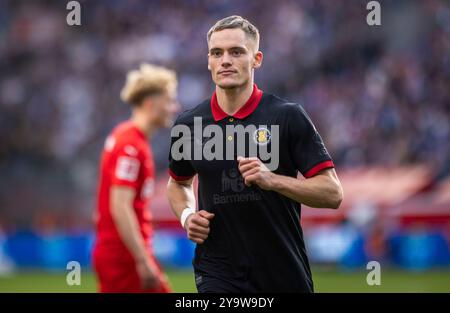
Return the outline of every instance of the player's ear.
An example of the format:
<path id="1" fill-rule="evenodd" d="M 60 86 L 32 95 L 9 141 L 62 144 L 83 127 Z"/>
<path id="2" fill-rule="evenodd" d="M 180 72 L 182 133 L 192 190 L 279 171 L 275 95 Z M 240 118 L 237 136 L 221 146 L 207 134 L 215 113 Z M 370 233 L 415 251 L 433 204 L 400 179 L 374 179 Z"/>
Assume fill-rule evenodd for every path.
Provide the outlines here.
<path id="1" fill-rule="evenodd" d="M 140 105 L 140 107 L 146 109 L 146 110 L 151 109 L 153 108 L 152 101 L 153 100 L 151 96 L 146 96 L 148 97 L 144 98 Z"/>
<path id="2" fill-rule="evenodd" d="M 209 52 L 207 55 L 208 69 L 210 72 L 211 70 L 211 68 L 209 62 Z"/>
<path id="3" fill-rule="evenodd" d="M 255 54 L 254 58 L 253 67 L 253 68 L 257 69 L 257 68 L 261 67 L 263 58 L 263 53 L 261 51 L 257 51 Z"/>

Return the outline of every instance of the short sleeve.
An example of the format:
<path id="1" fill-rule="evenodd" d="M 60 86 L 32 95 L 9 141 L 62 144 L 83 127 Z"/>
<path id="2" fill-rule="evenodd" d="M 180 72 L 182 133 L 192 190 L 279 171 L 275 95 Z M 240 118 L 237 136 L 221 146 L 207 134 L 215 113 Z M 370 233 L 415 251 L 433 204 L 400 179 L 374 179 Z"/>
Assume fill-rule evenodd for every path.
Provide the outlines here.
<path id="1" fill-rule="evenodd" d="M 189 179 L 196 175 L 196 172 L 192 165 L 191 160 L 184 155 L 183 147 L 186 147 L 182 143 L 190 144 L 190 137 L 191 136 L 187 137 L 186 133 L 183 133 L 183 128 L 187 130 L 188 126 L 178 122 L 178 119 L 172 128 L 171 133 L 171 143 L 169 151 L 169 175 L 174 179 L 178 181 L 188 180 Z"/>
<path id="2" fill-rule="evenodd" d="M 111 176 L 111 185 L 120 185 L 129 186 L 135 188 L 139 188 L 139 180 L 142 163 L 141 156 L 137 147 L 133 145 L 130 144 L 118 147 L 114 152 L 113 166 Z"/>
<path id="3" fill-rule="evenodd" d="M 290 150 L 291 158 L 294 162 L 296 167 L 302 174 L 306 178 L 312 177 L 322 170 L 328 168 L 333 168 L 334 164 L 331 157 L 328 152 L 318 131 L 309 117 L 302 107 L 298 104 L 292 104 L 292 105 L 288 118 L 288 123 L 290 143 Z"/>

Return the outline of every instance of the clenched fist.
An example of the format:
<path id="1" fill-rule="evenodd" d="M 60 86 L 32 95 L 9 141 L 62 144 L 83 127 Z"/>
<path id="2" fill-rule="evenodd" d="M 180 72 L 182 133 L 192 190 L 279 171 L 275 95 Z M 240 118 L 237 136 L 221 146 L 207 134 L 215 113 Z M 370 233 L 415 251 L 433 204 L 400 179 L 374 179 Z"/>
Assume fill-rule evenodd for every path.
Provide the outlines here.
<path id="1" fill-rule="evenodd" d="M 201 210 L 188 216 L 185 223 L 185 228 L 189 239 L 194 242 L 200 244 L 204 243 L 208 236 L 210 231 L 210 221 L 214 216 L 214 214 L 203 210 Z"/>
<path id="2" fill-rule="evenodd" d="M 238 167 L 244 179 L 245 185 L 249 186 L 255 184 L 261 188 L 265 190 L 271 190 L 273 187 L 273 179 L 275 175 L 257 158 L 255 157 L 246 158 L 242 157 L 237 158 L 238 163 Z"/>

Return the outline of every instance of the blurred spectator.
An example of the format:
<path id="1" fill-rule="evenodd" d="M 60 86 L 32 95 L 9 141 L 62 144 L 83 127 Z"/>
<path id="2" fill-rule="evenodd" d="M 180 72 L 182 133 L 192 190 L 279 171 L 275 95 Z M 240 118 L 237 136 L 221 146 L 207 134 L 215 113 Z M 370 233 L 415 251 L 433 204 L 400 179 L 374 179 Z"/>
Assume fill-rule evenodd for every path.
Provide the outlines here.
<path id="1" fill-rule="evenodd" d="M 175 69 L 180 75 L 179 97 L 183 106 L 188 109 L 210 95 L 213 89 L 206 66 L 206 32 L 216 19 L 236 13 L 247 17 L 258 26 L 262 34 L 261 48 L 265 55 L 263 67 L 256 74 L 260 87 L 266 91 L 281 94 L 288 99 L 301 102 L 317 124 L 338 167 L 372 164 L 395 165 L 414 162 L 429 163 L 441 177 L 450 174 L 450 4 L 443 0 L 382 2 L 382 26 L 369 27 L 366 23 L 365 1 L 324 0 L 280 1 L 208 1 L 204 0 L 176 1 L 82 1 L 82 25 L 70 27 L 65 22 L 67 12 L 64 1 L 25 1 L 3 0 L 0 5 L 0 214 L 18 222 L 46 211 L 52 212 L 64 221 L 82 212 L 81 224 L 86 223 L 92 210 L 97 170 L 96 166 L 103 140 L 114 124 L 128 117 L 128 107 L 119 101 L 119 92 L 127 70 L 143 62 L 155 62 Z M 154 157 L 160 173 L 165 171 L 168 152 L 169 135 L 166 130 L 154 138 Z"/>

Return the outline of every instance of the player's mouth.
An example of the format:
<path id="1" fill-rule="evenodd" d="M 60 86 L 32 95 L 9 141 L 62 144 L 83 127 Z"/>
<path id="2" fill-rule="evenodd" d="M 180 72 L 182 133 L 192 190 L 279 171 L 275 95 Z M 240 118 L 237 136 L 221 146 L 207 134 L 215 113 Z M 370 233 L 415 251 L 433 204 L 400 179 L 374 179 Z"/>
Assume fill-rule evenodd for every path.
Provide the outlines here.
<path id="1" fill-rule="evenodd" d="M 227 76 L 237 73 L 237 71 L 229 70 L 225 70 L 223 71 L 219 71 L 218 74 L 219 75 Z"/>

